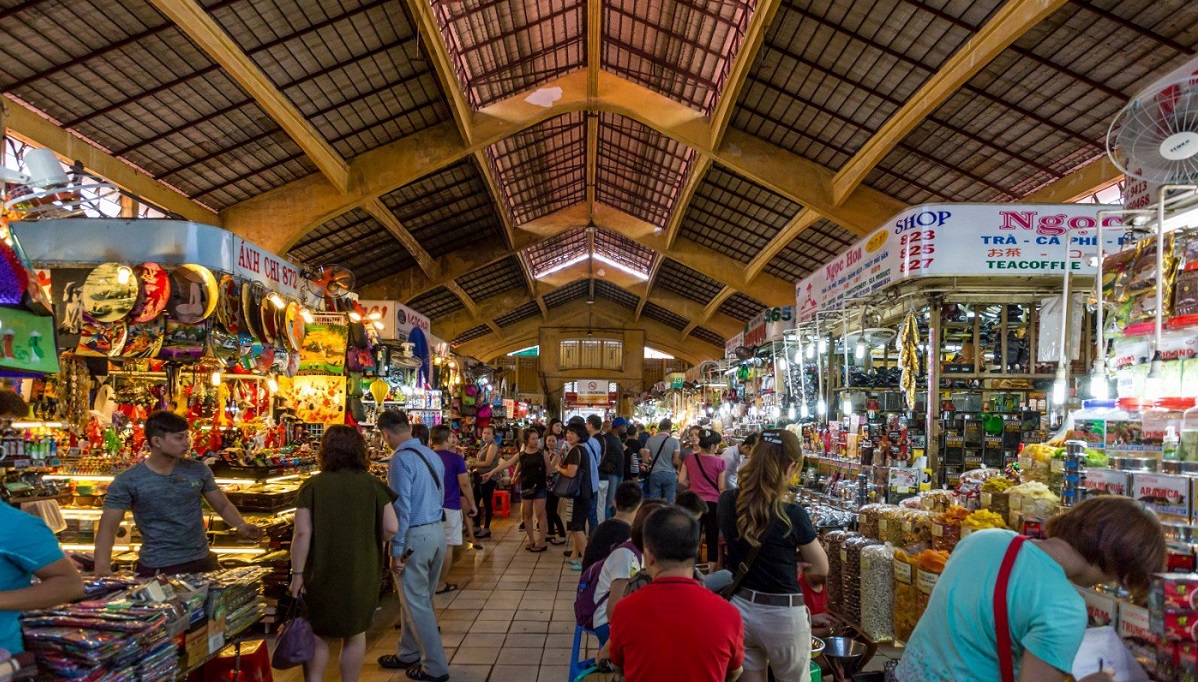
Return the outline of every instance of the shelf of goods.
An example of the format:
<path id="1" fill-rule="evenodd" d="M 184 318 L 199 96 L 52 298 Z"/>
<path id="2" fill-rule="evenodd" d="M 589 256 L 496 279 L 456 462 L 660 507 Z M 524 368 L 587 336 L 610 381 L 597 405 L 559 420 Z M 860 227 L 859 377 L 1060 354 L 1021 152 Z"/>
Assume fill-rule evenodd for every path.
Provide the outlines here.
<path id="1" fill-rule="evenodd" d="M 119 577 L 90 578 L 85 581 L 87 600 L 43 610 L 24 612 L 20 622 L 27 649 L 35 657 L 40 679 L 126 679 L 159 680 L 184 679 L 220 653 L 225 644 L 261 621 L 267 609 L 261 594 L 265 568 L 240 567 L 207 574 L 138 579 Z"/>

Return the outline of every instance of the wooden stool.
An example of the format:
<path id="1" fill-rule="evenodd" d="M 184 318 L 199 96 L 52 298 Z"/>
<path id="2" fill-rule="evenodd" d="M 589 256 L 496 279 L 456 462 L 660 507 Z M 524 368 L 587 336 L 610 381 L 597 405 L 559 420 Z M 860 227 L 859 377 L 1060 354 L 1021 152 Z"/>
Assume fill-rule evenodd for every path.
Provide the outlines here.
<path id="1" fill-rule="evenodd" d="M 506 490 L 495 490 L 493 494 L 492 501 L 493 512 L 494 516 L 500 516 L 504 518 L 510 518 L 511 514 L 511 501 L 510 492 Z"/>

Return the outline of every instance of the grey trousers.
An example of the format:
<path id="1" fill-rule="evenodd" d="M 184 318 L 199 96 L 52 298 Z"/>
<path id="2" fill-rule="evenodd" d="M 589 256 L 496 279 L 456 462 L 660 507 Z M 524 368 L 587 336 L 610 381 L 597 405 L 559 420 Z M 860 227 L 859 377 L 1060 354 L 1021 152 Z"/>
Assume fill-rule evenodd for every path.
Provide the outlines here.
<path id="1" fill-rule="evenodd" d="M 437 622 L 433 601 L 433 595 L 446 555 L 446 535 L 440 522 L 409 529 L 404 546 L 415 550 L 405 564 L 405 570 L 396 582 L 401 605 L 402 636 L 397 650 L 400 660 L 411 661 L 418 658 L 426 672 L 434 676 L 448 674 L 448 667 Z"/>

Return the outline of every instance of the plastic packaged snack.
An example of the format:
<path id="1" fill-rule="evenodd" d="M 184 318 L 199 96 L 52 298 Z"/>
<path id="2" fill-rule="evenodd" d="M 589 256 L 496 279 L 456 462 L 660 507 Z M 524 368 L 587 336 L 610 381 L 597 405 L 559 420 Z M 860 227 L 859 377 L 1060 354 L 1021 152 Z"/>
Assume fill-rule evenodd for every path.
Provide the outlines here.
<path id="1" fill-rule="evenodd" d="M 893 604 L 892 609 L 894 637 L 899 640 L 904 641 L 910 638 L 920 615 L 917 592 L 915 583 L 918 566 L 917 555 L 912 555 L 900 549 L 894 552 L 892 564 L 893 574 Z"/>

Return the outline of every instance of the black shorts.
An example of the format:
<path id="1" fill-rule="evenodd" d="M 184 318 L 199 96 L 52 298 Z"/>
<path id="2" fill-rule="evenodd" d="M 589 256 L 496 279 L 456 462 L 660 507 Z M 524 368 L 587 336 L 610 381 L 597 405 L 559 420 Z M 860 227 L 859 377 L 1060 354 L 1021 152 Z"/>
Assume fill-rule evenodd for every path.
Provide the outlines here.
<path id="1" fill-rule="evenodd" d="M 215 553 L 210 552 L 206 557 L 191 562 L 158 568 L 149 567 L 139 561 L 136 568 L 136 574 L 138 578 L 152 577 L 156 575 L 174 575 L 200 573 L 215 571 L 221 569 Z"/>
<path id="2" fill-rule="evenodd" d="M 587 495 L 573 498 L 572 511 L 570 518 L 567 524 L 567 530 L 571 532 L 585 532 L 587 523 L 589 518 L 589 512 L 591 501 L 591 496 Z"/>

